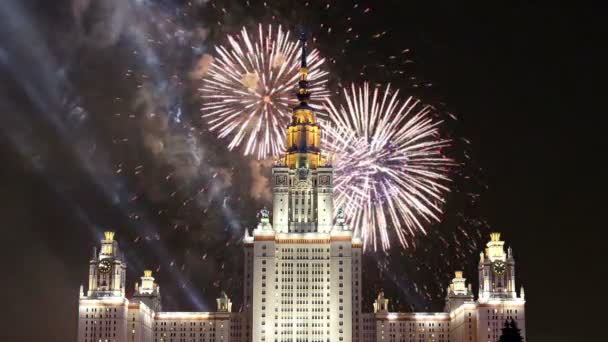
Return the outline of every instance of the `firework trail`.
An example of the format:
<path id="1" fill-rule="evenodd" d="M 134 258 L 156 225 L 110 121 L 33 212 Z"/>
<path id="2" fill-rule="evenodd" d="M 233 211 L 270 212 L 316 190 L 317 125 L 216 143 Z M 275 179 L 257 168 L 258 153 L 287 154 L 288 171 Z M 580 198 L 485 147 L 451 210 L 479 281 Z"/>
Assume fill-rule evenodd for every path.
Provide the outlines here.
<path id="1" fill-rule="evenodd" d="M 432 108 L 411 97 L 402 100 L 397 91 L 392 91 L 389 84 L 384 91 L 372 90 L 366 82 L 362 87 L 352 85 L 350 89 L 343 89 L 344 104 L 337 106 L 332 102 L 326 99 L 326 110 L 329 117 L 324 129 L 326 133 L 325 148 L 333 161 L 335 176 L 334 188 L 336 206 L 344 208 L 349 215 L 350 225 L 361 234 L 367 248 L 380 246 L 384 251 L 391 247 L 391 239 L 396 235 L 400 246 L 407 247 L 409 238 L 420 232 L 425 233 L 425 224 L 440 221 L 445 194 L 449 191 L 448 185 L 450 181 L 449 172 L 456 163 L 442 153 L 451 144 L 450 140 L 442 137 L 440 130 L 442 122 L 434 118 Z"/>
<path id="2" fill-rule="evenodd" d="M 259 159 L 278 155 L 284 148 L 284 130 L 291 118 L 291 108 L 298 102 L 294 94 L 298 78 L 300 53 L 297 38 L 280 26 L 269 25 L 265 27 L 260 24 L 256 34 L 250 34 L 245 27 L 237 37 L 228 36 L 228 46 L 216 46 L 216 56 L 207 73 L 199 90 L 203 99 L 202 116 L 208 123 L 211 131 L 215 131 L 220 138 L 230 137 L 228 148 L 232 150 L 243 144 L 244 155 L 254 155 Z M 321 58 L 317 50 L 313 48 L 308 57 L 310 72 L 309 76 L 312 86 L 311 90 L 315 95 L 311 105 L 319 107 L 329 93 L 326 88 L 328 73 L 322 69 L 326 59 Z"/>

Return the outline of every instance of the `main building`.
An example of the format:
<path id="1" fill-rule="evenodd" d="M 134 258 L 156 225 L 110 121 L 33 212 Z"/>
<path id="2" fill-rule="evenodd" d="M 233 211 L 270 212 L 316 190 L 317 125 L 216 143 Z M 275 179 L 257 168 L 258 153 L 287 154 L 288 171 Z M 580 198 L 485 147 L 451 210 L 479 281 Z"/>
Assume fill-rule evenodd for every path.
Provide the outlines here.
<path id="1" fill-rule="evenodd" d="M 321 155 L 321 128 L 312 109 L 307 103 L 309 97 L 305 45 L 302 40 L 302 63 L 298 94 L 299 103 L 293 110 L 292 122 L 287 129 L 287 151 L 272 169 L 273 207 L 271 220 L 269 211 L 263 209 L 258 227 L 244 236 L 244 287 L 243 306 L 239 312 L 232 312 L 232 304 L 226 293 L 217 299 L 217 312 L 162 312 L 160 291 L 150 271 L 145 271 L 140 283 L 136 283 L 134 296 L 128 300 L 125 295 L 126 265 L 112 232 L 105 232 L 99 253 L 95 250 L 89 264 L 89 279 L 86 294 L 81 286 L 78 325 L 78 341 L 83 342 L 307 342 L 497 342 L 506 319 L 515 319 L 525 337 L 524 302 L 523 288 L 517 295 L 515 284 L 515 263 L 510 248 L 506 253 L 499 234 L 493 233 L 485 251 L 481 253 L 479 265 L 479 291 L 476 298 L 459 271 L 447 289 L 445 311 L 433 313 L 402 313 L 389 311 L 389 300 L 380 292 L 371 312 L 365 312 L 361 306 L 362 298 L 361 263 L 362 241 L 346 223 L 341 209 L 333 211 L 333 168 Z"/>

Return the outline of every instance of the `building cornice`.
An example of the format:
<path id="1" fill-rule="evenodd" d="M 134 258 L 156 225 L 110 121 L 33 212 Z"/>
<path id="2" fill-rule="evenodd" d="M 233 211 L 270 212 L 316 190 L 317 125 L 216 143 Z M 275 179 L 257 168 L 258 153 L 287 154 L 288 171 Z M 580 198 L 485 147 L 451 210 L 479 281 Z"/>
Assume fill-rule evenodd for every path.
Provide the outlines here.
<path id="1" fill-rule="evenodd" d="M 79 301 L 80 305 L 90 305 L 100 307 L 121 307 L 123 306 L 128 307 L 130 303 L 128 299 L 124 298 L 120 298 L 112 300 L 108 300 L 107 298 L 81 298 Z"/>
<path id="2" fill-rule="evenodd" d="M 441 312 L 439 313 L 408 313 L 390 312 L 388 313 L 376 313 L 375 316 L 376 320 L 383 321 L 445 321 L 450 321 L 450 314 Z"/>
<path id="3" fill-rule="evenodd" d="M 186 321 L 202 321 L 225 320 L 230 320 L 231 313 L 227 312 L 158 312 L 155 316 L 155 320 L 163 320 Z"/>

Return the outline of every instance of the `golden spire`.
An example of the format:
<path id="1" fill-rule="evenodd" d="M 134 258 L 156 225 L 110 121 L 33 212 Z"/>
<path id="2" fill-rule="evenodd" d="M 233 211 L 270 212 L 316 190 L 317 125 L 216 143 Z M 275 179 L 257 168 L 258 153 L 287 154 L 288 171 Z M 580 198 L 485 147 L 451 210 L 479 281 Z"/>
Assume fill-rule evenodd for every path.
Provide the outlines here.
<path id="1" fill-rule="evenodd" d="M 307 62 L 306 39 L 306 35 L 304 30 L 302 30 L 300 38 L 301 50 L 300 80 L 298 84 L 299 88 L 297 96 L 300 101 L 300 105 L 305 105 L 307 100 L 309 100 L 310 96 L 310 92 L 308 89 L 308 79 L 307 81 L 308 73 Z"/>
<path id="2" fill-rule="evenodd" d="M 316 117 L 312 107 L 309 106 L 307 102 L 310 98 L 311 93 L 308 89 L 308 75 L 306 41 L 306 35 L 303 31 L 300 37 L 301 53 L 300 79 L 298 83 L 297 99 L 301 102 L 293 108 L 292 121 L 288 128 L 287 141 L 287 151 L 283 164 L 291 168 L 300 168 L 305 167 L 313 169 L 324 165 L 320 150 L 320 128 L 316 121 Z"/>
<path id="3" fill-rule="evenodd" d="M 144 270 L 144 277 L 152 277 L 152 271 L 150 270 Z"/>

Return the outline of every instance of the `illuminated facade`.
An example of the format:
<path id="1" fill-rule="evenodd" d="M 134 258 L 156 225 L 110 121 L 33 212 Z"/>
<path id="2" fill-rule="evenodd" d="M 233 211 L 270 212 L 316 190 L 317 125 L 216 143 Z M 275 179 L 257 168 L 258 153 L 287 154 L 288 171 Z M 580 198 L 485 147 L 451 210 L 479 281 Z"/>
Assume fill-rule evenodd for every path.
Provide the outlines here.
<path id="1" fill-rule="evenodd" d="M 89 263 L 89 286 L 86 293 L 81 285 L 78 318 L 78 341 L 83 342 L 130 341 L 141 342 L 164 341 L 219 341 L 240 341 L 240 339 L 232 339 L 230 335 L 240 328 L 240 321 L 233 325 L 233 321 L 239 317 L 238 313 L 231 313 L 232 304 L 226 293 L 217 299 L 217 312 L 162 312 L 159 286 L 155 283 L 150 270 L 145 270 L 140 283 L 136 283 L 133 298 L 127 299 L 125 295 L 125 281 L 126 269 L 123 256 L 119 251 L 117 243 L 113 238 L 113 232 L 106 232 L 101 243 L 101 252 L 93 251 L 93 255 Z"/>
<path id="2" fill-rule="evenodd" d="M 492 233 L 485 252 L 480 254 L 479 270 L 480 288 L 476 300 L 470 284 L 466 284 L 462 271 L 456 271 L 454 278 L 446 291 L 446 303 L 444 312 L 432 313 L 397 313 L 388 311 L 388 299 L 381 293 L 374 304 L 375 325 L 368 325 L 367 332 L 375 328 L 375 337 L 364 341 L 414 342 L 498 342 L 500 337 L 505 320 L 515 320 L 525 341 L 525 306 L 524 291 L 522 287 L 518 296 L 515 290 L 515 264 L 511 249 L 504 251 L 504 241 L 500 241 L 500 233 Z"/>
<path id="3" fill-rule="evenodd" d="M 515 319 L 525 335 L 523 288 L 518 296 L 515 290 L 515 263 L 510 249 L 505 253 L 499 233 L 493 233 L 479 264 L 480 289 L 476 300 L 462 273 L 458 272 L 447 289 L 445 311 L 435 313 L 401 313 L 389 311 L 389 301 L 381 292 L 374 304 L 373 312 L 363 313 L 361 306 L 362 243 L 346 223 L 342 210 L 333 208 L 333 168 L 321 155 L 321 128 L 312 109 L 307 103 L 309 96 L 304 41 L 298 95 L 301 104 L 294 107 L 292 121 L 287 130 L 287 151 L 272 169 L 273 207 L 272 214 L 263 208 L 259 225 L 250 235 L 246 230 L 243 240 L 244 252 L 243 307 L 237 312 L 232 312 L 232 304 L 226 293 L 217 299 L 217 312 L 162 312 L 159 286 L 155 283 L 151 271 L 145 271 L 131 299 L 125 297 L 126 266 L 112 232 L 105 233 L 100 253 L 94 252 L 89 264 L 89 280 L 86 294 L 81 286 L 79 306 L 78 342 L 207 342 L 211 341 L 236 342 L 496 342 L 505 319 Z"/>
<path id="4" fill-rule="evenodd" d="M 268 342 L 297 342 L 358 341 L 360 310 L 360 263 L 362 244 L 360 239 L 355 237 L 344 220 L 343 213 L 339 210 L 335 224 L 332 193 L 333 169 L 321 156 L 321 129 L 316 120 L 314 111 L 307 103 L 309 96 L 305 53 L 303 44 L 301 74 L 298 93 L 299 104 L 293 110 L 292 122 L 287 129 L 287 152 L 272 170 L 273 206 L 272 223 L 268 211 L 263 210 L 261 221 L 251 236 L 245 236 L 244 245 L 247 250 L 245 262 L 245 281 L 248 291 L 245 306 L 250 323 L 253 341 Z"/>

